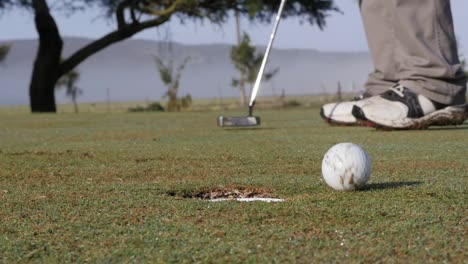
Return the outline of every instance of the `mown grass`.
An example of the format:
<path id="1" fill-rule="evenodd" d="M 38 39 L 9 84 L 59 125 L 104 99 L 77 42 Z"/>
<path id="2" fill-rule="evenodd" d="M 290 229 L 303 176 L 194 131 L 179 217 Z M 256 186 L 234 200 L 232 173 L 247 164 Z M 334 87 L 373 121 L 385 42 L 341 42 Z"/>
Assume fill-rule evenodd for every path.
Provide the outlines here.
<path id="1" fill-rule="evenodd" d="M 289 110 L 259 110 L 263 123 L 258 129 L 222 129 L 215 126 L 218 114 L 240 115 L 244 112 L 146 113 L 98 113 L 39 115 L 5 112 L 0 117 L 0 262 L 213 262 L 218 263 L 297 262 L 301 263 L 324 262 L 330 263 L 351 262 L 461 263 L 467 260 L 467 242 L 468 124 L 453 128 L 437 128 L 421 131 L 382 132 L 360 127 L 329 127 L 320 120 L 317 107 Z M 325 152 L 337 142 L 352 142 L 362 145 L 373 159 L 373 171 L 370 182 L 364 190 L 350 193 L 336 192 L 328 187 L 321 178 L 321 161 Z M 229 202 L 217 203 L 183 198 L 184 194 L 220 186 L 239 186 L 265 188 L 287 201 L 283 203 L 249 203 Z"/>

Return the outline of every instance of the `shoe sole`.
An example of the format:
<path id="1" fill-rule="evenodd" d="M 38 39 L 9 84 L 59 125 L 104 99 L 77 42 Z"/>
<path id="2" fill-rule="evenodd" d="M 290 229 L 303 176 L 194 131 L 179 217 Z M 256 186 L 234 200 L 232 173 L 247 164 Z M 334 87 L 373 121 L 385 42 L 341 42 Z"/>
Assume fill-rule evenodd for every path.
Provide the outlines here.
<path id="1" fill-rule="evenodd" d="M 352 112 L 353 116 L 357 119 L 359 123 L 365 126 L 386 130 L 411 130 L 426 129 L 431 126 L 453 126 L 462 125 L 468 118 L 468 104 L 464 104 L 466 105 L 450 106 L 445 108 L 434 112 L 421 118 L 411 119 L 408 118 L 399 123 L 395 123 L 391 125 L 384 124 L 370 120 L 366 117 L 363 111 L 358 107 L 354 105 Z"/>
<path id="2" fill-rule="evenodd" d="M 340 122 L 332 119 L 325 116 L 323 108 L 321 108 L 320 113 L 320 115 L 324 121 L 328 124 L 332 126 L 347 126 L 351 127 L 354 126 L 360 126 L 362 125 L 358 122 L 348 123 L 344 122 Z"/>

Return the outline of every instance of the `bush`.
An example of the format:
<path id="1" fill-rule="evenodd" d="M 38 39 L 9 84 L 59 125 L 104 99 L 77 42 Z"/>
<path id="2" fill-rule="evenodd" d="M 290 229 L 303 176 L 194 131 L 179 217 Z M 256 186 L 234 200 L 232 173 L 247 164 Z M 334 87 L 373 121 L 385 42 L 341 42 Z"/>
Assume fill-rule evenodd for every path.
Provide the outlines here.
<path id="1" fill-rule="evenodd" d="M 179 98 L 174 98 L 168 102 L 167 106 L 167 110 L 170 112 L 176 112 L 189 108 L 192 104 L 192 98 L 190 94 L 187 94 L 186 96 Z"/>
<path id="2" fill-rule="evenodd" d="M 185 97 L 181 98 L 181 105 L 182 109 L 189 108 L 192 104 L 192 98 L 190 94 L 187 94 Z"/>
<path id="3" fill-rule="evenodd" d="M 165 108 L 158 102 L 154 102 L 145 107 L 139 106 L 133 107 L 131 107 L 127 110 L 130 112 L 164 112 L 165 110 Z"/>
<path id="4" fill-rule="evenodd" d="M 159 102 L 156 102 L 149 104 L 146 109 L 148 110 L 146 111 L 153 111 L 164 112 L 165 110 L 165 109 Z"/>
<path id="5" fill-rule="evenodd" d="M 302 105 L 300 102 L 294 99 L 287 101 L 284 105 L 284 107 L 298 107 Z"/>

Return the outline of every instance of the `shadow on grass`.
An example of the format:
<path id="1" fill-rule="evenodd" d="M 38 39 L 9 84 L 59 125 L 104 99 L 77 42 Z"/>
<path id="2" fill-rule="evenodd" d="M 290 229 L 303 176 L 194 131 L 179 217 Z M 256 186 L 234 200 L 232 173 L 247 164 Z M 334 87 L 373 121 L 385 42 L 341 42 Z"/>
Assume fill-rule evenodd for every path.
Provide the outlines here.
<path id="1" fill-rule="evenodd" d="M 464 123 L 464 124 L 456 126 L 455 125 L 449 126 L 435 126 L 424 129 L 394 129 L 378 128 L 374 131 L 379 132 L 409 132 L 416 133 L 422 131 L 447 131 L 464 130 L 468 130 L 468 123 Z"/>
<path id="2" fill-rule="evenodd" d="M 432 127 L 428 128 L 429 132 L 431 130 L 468 130 L 468 124 L 462 124 L 464 125 L 457 126 L 441 127 Z"/>
<path id="3" fill-rule="evenodd" d="M 232 127 L 228 128 L 222 128 L 226 131 L 245 131 L 262 130 L 275 130 L 278 128 L 266 127 L 268 128 L 258 127 Z"/>
<path id="4" fill-rule="evenodd" d="M 410 181 L 406 182 L 391 182 L 377 183 L 373 183 L 367 184 L 360 190 L 365 191 L 378 190 L 393 189 L 405 187 L 417 186 L 422 184 L 424 182 L 418 181 Z"/>

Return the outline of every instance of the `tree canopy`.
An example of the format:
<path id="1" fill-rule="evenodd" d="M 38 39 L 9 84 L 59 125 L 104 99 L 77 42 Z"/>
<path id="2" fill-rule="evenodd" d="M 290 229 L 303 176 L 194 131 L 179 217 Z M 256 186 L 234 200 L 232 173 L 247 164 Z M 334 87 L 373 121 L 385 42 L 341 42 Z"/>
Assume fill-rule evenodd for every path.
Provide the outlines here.
<path id="1" fill-rule="evenodd" d="M 161 17 L 174 15 L 183 20 L 190 18 L 195 19 L 208 20 L 215 23 L 224 23 L 229 16 L 231 11 L 237 10 L 241 15 L 246 16 L 253 20 L 264 22 L 269 22 L 272 17 L 276 12 L 280 2 L 279 0 L 64 0 L 53 2 L 54 9 L 70 13 L 87 9 L 99 8 L 109 17 L 116 19 L 119 25 L 143 21 L 151 16 Z M 283 17 L 299 17 L 304 21 L 323 27 L 325 24 L 325 19 L 330 11 L 338 11 L 332 0 L 290 0 L 286 2 Z M 6 9 L 14 7 L 34 8 L 34 2 L 42 2 L 34 0 L 0 0 L 0 9 Z"/>

